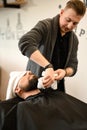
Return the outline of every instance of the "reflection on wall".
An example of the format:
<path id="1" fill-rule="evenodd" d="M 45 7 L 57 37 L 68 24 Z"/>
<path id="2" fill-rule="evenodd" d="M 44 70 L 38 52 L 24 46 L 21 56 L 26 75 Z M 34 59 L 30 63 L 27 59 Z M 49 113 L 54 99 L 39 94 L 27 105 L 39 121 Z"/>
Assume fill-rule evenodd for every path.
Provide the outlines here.
<path id="1" fill-rule="evenodd" d="M 19 12 L 17 15 L 17 22 L 15 26 L 15 30 L 16 31 L 12 30 L 11 24 L 10 26 L 10 21 L 9 16 L 6 20 L 6 28 L 2 29 L 4 28 L 0 27 L 0 40 L 11 40 L 20 39 L 20 38 L 24 33 L 26 31 L 24 31 L 21 19 L 21 15 Z"/>
<path id="2" fill-rule="evenodd" d="M 21 36 L 22 36 L 24 32 L 23 27 L 21 20 L 21 15 L 22 14 L 18 13 L 18 16 L 16 28 L 16 35 L 18 40 Z"/>

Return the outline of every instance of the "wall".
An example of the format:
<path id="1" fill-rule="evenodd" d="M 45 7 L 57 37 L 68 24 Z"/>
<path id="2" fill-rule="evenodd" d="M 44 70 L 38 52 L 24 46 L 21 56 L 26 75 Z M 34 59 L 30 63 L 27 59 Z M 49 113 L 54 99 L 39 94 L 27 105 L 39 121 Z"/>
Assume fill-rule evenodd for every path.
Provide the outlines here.
<path id="1" fill-rule="evenodd" d="M 18 43 L 19 39 L 22 35 L 33 27 L 38 21 L 39 20 L 44 19 L 48 17 L 54 17 L 60 10 L 65 4 L 66 1 L 64 0 L 60 1 L 58 0 L 52 1 L 54 0 L 43 0 L 45 1 L 37 0 L 28 0 L 28 4 L 19 9 L 3 8 L 0 9 L 0 66 L 1 70 L 0 81 L 0 98 L 4 99 L 5 97 L 7 86 L 8 81 L 9 77 L 9 73 L 14 70 L 25 70 L 27 62 L 27 57 L 23 56 L 20 52 L 18 48 Z M 87 52 L 86 50 L 87 46 L 86 44 L 87 40 L 87 30 L 84 30 L 87 28 L 85 23 L 87 20 L 87 15 L 86 15 L 77 28 L 76 33 L 77 34 L 80 41 L 78 54 L 79 64 L 78 71 L 76 75 L 74 77 L 70 78 L 66 78 L 66 92 L 71 95 L 72 95 L 81 100 L 85 102 L 87 102 L 87 93 L 86 95 L 87 88 L 86 77 L 87 69 L 86 71 L 87 62 L 85 56 L 86 58 Z"/>

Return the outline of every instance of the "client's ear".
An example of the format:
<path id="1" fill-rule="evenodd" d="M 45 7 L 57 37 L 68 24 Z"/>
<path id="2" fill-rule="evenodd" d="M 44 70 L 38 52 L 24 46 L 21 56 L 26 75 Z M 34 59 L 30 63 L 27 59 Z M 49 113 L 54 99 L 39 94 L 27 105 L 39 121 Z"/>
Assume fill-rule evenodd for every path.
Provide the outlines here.
<path id="1" fill-rule="evenodd" d="M 18 93 L 17 94 L 22 92 L 21 88 L 20 87 L 16 87 L 14 91 L 16 92 L 14 93 Z"/>
<path id="2" fill-rule="evenodd" d="M 20 97 L 24 99 L 24 92 L 21 88 L 17 86 L 14 91 L 15 93 L 16 94 Z"/>

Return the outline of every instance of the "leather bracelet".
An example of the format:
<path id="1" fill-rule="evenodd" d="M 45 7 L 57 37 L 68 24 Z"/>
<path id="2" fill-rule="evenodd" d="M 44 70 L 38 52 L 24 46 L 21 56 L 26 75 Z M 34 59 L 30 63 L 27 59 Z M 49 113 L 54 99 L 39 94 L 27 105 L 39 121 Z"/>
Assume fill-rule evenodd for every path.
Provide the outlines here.
<path id="1" fill-rule="evenodd" d="M 50 62 L 47 66 L 45 66 L 44 70 L 48 68 L 53 68 L 53 66 Z"/>

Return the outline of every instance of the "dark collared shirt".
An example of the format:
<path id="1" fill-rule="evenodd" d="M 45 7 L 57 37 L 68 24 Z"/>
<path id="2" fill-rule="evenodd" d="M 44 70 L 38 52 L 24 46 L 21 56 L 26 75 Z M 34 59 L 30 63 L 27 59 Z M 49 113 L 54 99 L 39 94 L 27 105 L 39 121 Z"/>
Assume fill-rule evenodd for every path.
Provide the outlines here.
<path id="1" fill-rule="evenodd" d="M 69 41 L 69 38 L 70 32 L 67 33 L 63 36 L 61 36 L 60 29 L 57 34 L 57 37 L 56 42 L 54 48 L 52 59 L 52 61 L 51 61 L 53 65 L 54 69 L 55 70 L 59 69 L 63 69 L 65 65 L 68 54 L 69 43 L 68 39 Z M 65 92 L 65 90 L 64 79 L 63 79 L 59 81 L 58 84 L 58 90 Z"/>
<path id="2" fill-rule="evenodd" d="M 69 33 L 66 34 L 62 37 L 60 33 L 61 32 L 58 32 L 56 42 L 54 48 L 52 60 L 52 63 L 54 67 L 54 71 L 55 70 L 59 68 L 63 69 L 65 65 L 68 53 L 68 45 L 69 47 L 68 43 L 69 45 L 68 39 L 69 41 Z"/>

